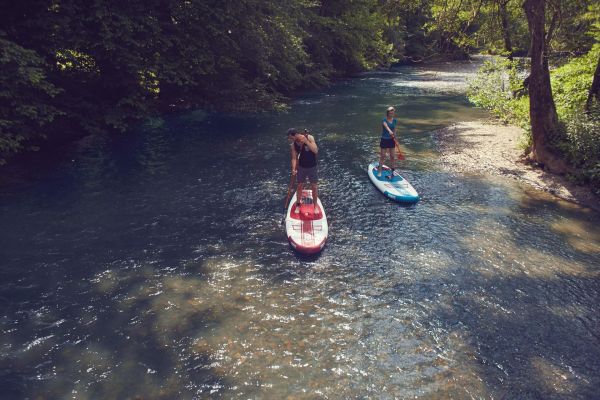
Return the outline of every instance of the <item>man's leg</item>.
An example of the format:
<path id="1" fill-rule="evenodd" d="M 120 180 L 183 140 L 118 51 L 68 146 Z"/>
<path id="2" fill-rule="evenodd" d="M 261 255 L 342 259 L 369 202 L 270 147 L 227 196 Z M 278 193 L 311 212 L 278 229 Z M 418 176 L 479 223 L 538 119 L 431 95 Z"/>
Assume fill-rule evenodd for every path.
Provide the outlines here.
<path id="1" fill-rule="evenodd" d="M 297 184 L 297 191 L 296 196 L 297 194 L 296 205 L 296 213 L 299 213 L 300 211 L 300 207 L 302 200 L 303 183 L 300 180 Z"/>
<path id="2" fill-rule="evenodd" d="M 320 213 L 318 208 L 317 199 L 318 199 L 317 184 L 316 182 L 312 182 L 311 185 L 313 201 L 313 213 L 318 214 Z"/>

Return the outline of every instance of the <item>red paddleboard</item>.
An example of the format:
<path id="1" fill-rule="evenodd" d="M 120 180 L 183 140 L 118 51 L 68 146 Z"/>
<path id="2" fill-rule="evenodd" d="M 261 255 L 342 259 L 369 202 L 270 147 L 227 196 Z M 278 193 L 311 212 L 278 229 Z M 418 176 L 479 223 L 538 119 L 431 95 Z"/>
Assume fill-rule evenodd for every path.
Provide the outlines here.
<path id="1" fill-rule="evenodd" d="M 297 200 L 297 196 L 295 193 L 288 206 L 285 222 L 287 238 L 290 244 L 297 252 L 305 254 L 314 254 L 320 252 L 324 246 L 328 236 L 328 225 L 325 213 L 319 197 L 317 200 L 316 208 L 317 212 L 315 212 L 311 190 L 303 190 L 302 199 L 302 203 L 300 207 L 296 206 Z"/>

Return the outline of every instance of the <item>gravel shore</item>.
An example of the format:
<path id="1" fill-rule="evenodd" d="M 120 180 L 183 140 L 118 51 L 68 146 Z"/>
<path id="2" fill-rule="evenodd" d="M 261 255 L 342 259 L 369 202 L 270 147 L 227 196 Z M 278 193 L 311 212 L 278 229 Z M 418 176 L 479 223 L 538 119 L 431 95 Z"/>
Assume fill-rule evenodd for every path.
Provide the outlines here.
<path id="1" fill-rule="evenodd" d="M 582 205 L 600 211 L 600 198 L 594 195 L 589 188 L 571 183 L 567 178 L 549 173 L 526 163 L 518 144 L 523 132 L 519 127 L 504 125 L 490 121 L 474 121 L 472 122 L 460 122 L 433 132 L 437 140 L 438 148 L 442 154 L 441 162 L 447 170 L 460 172 L 499 175 L 511 178 L 528 184 L 536 188 L 550 193 L 562 199 Z"/>

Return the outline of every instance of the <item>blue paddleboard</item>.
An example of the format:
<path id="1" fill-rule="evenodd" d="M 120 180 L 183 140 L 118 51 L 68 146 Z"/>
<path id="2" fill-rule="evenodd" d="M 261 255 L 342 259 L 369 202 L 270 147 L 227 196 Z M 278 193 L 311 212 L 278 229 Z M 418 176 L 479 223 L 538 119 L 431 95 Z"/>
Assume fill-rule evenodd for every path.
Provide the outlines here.
<path id="1" fill-rule="evenodd" d="M 379 177 L 380 172 L 377 168 L 379 164 L 378 162 L 372 162 L 368 168 L 368 175 L 373 184 L 385 195 L 389 198 L 398 202 L 405 203 L 415 203 L 419 201 L 419 196 L 417 192 L 407 180 L 401 176 L 398 172 L 394 171 L 393 176 L 391 169 L 383 164 L 383 171 Z"/>

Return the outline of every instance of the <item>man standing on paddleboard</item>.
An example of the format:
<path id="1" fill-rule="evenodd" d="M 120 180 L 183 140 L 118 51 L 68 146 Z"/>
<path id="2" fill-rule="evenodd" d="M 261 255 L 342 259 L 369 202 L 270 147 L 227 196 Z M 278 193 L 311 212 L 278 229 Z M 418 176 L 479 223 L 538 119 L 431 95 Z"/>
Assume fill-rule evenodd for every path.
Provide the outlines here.
<path id="1" fill-rule="evenodd" d="M 317 203 L 317 185 L 318 181 L 317 168 L 317 158 L 318 148 L 314 138 L 306 129 L 302 132 L 298 132 L 294 127 L 288 130 L 288 139 L 290 143 L 291 153 L 291 160 L 292 174 L 296 175 L 297 187 L 297 202 L 296 213 L 300 213 L 300 208 L 302 197 L 303 184 L 308 180 L 311 185 L 313 204 L 313 211 L 315 215 L 320 213 Z"/>
<path id="2" fill-rule="evenodd" d="M 386 117 L 382 121 L 382 133 L 380 143 L 380 157 L 378 170 L 380 178 L 383 172 L 383 168 L 382 168 L 386 151 L 389 153 L 391 174 L 386 178 L 391 179 L 394 175 L 395 162 L 394 153 L 394 149 L 396 145 L 395 131 L 396 129 L 397 121 L 394 117 L 395 109 L 391 106 L 387 108 Z"/>

